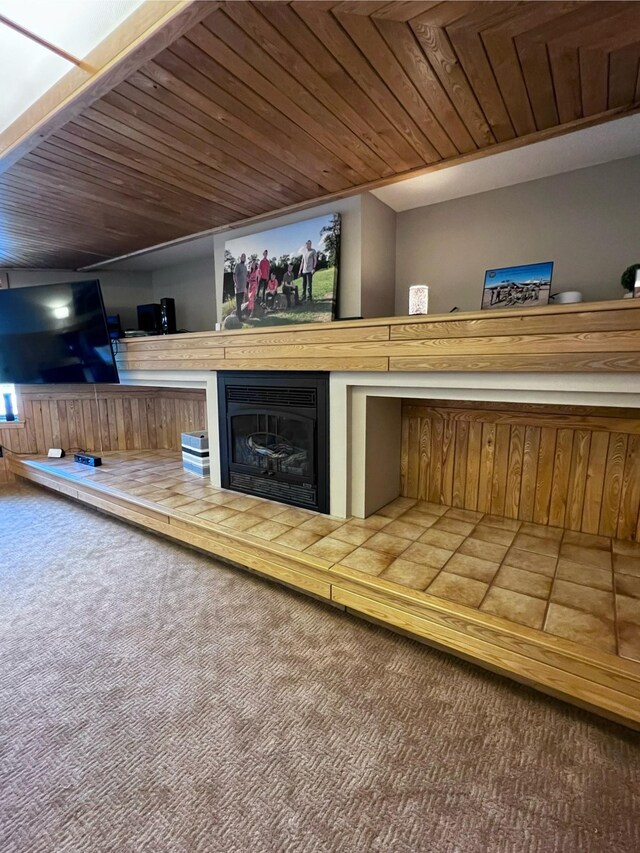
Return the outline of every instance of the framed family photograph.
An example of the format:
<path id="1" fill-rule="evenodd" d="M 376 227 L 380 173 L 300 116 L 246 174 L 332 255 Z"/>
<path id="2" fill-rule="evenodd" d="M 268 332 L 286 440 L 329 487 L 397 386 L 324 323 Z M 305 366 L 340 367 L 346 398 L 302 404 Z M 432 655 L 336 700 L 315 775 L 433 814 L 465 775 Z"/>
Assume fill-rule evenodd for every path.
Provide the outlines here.
<path id="1" fill-rule="evenodd" d="M 224 263 L 223 328 L 326 322 L 335 319 L 340 267 L 341 214 L 334 213 L 229 240 L 225 242 Z"/>
<path id="2" fill-rule="evenodd" d="M 553 261 L 541 263 L 487 270 L 485 274 L 483 295 L 481 308 L 490 310 L 503 308 L 544 306 L 549 303 L 550 292 L 553 269 Z"/>

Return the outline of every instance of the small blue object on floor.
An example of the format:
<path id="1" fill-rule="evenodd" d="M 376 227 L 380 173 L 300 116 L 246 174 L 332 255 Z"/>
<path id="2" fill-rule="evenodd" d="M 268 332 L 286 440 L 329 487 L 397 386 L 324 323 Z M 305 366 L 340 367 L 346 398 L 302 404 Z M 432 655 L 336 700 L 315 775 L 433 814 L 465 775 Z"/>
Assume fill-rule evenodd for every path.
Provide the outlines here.
<path id="1" fill-rule="evenodd" d="M 208 477 L 210 473 L 210 464 L 208 430 L 181 433 L 181 441 L 183 468 L 188 471 L 195 473 L 203 477 Z"/>

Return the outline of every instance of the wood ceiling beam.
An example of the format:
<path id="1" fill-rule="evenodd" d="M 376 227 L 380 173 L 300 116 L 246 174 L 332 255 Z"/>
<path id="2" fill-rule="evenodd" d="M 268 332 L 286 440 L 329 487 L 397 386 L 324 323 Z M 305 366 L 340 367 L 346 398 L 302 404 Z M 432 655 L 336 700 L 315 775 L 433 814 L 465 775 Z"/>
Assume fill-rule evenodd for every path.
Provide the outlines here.
<path id="1" fill-rule="evenodd" d="M 133 72 L 214 11 L 220 3 L 210 0 L 147 0 L 92 51 L 83 59 L 83 66 L 74 68 L 0 134 L 0 173 L 5 171 L 57 130 L 124 80 Z M 93 73 L 88 72 L 85 68 L 91 68 Z"/>

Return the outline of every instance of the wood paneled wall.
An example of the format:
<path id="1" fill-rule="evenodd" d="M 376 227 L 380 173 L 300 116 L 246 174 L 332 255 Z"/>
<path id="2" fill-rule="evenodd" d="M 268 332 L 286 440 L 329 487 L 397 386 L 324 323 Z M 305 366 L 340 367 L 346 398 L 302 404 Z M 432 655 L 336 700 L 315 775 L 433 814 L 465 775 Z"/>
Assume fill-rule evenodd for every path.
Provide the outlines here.
<path id="1" fill-rule="evenodd" d="M 206 402 L 204 390 L 114 386 L 21 386 L 18 390 L 18 404 L 21 426 L 0 428 L 0 447 L 16 453 L 45 454 L 50 447 L 79 448 L 98 453 L 116 450 L 159 449 L 180 449 L 180 433 L 204 428 L 206 424 Z M 0 461 L 0 483 L 9 479 L 6 454 Z"/>
<path id="2" fill-rule="evenodd" d="M 506 406 L 436 401 L 404 401 L 401 469 L 402 494 L 409 497 L 590 533 L 626 539 L 640 539 L 640 412 L 635 410 L 597 410 L 579 406 L 561 410 L 548 406 Z"/>

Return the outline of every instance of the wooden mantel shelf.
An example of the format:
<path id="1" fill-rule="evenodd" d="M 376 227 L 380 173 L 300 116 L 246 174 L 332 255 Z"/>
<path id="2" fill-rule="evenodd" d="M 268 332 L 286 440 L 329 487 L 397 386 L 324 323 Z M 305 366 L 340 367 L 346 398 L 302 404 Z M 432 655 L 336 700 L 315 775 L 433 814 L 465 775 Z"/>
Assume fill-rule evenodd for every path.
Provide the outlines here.
<path id="1" fill-rule="evenodd" d="M 617 300 L 528 309 L 470 312 L 439 315 L 381 318 L 286 327 L 275 326 L 220 332 L 203 332 L 157 337 L 120 340 L 119 367 L 124 370 L 245 370 L 406 371 L 455 371 L 633 373 L 640 371 L 640 299 Z"/>

